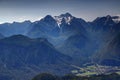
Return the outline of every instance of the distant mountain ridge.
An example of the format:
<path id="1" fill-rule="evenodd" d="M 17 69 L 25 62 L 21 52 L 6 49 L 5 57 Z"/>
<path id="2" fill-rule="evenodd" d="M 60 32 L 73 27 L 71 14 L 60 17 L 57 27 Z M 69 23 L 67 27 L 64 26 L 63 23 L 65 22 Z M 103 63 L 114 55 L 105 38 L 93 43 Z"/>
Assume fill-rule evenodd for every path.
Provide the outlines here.
<path id="1" fill-rule="evenodd" d="M 89 63 L 89 64 L 94 63 L 102 65 L 116 66 L 120 66 L 120 20 L 119 22 L 120 17 L 118 16 L 111 16 L 109 15 L 101 17 L 96 18 L 95 20 L 91 22 L 87 22 L 81 18 L 77 18 L 73 16 L 69 13 L 65 13 L 58 16 L 54 16 L 48 15 L 43 18 L 40 20 L 34 22 L 26 21 L 20 23 L 16 22 L 12 23 L 8 23 L 0 24 L 0 72 L 2 76 L 10 77 L 11 79 L 9 80 L 30 80 L 25 76 L 32 76 L 30 78 L 34 75 L 39 73 L 40 72 L 47 72 L 54 73 L 60 75 L 67 74 L 65 73 L 70 73 L 71 69 L 73 69 L 73 66 L 78 66 L 83 67 L 84 64 Z M 13 75 L 16 74 L 17 76 Z M 15 74 L 10 74 L 13 73 Z M 20 77 L 23 76 L 25 77 Z"/>
<path id="2" fill-rule="evenodd" d="M 0 33 L 7 37 L 7 36 L 18 35 L 16 34 L 21 34 L 25 35 L 27 30 L 28 30 L 31 24 L 31 22 L 29 21 L 23 21 L 25 22 L 20 22 L 22 23 L 18 22 L 8 23 L 0 24 Z"/>
<path id="3" fill-rule="evenodd" d="M 94 21 L 89 23 L 84 20 L 80 18 L 77 18 L 73 16 L 69 13 L 64 13 L 66 14 L 60 14 L 62 15 L 52 17 L 51 15 L 48 15 L 41 19 L 41 20 L 33 22 L 28 21 L 20 22 L 22 23 L 17 22 L 9 23 L 0 24 L 0 33 L 6 36 L 16 35 L 19 34 L 26 35 L 30 37 L 37 37 L 35 38 L 39 37 L 50 36 L 57 37 L 61 35 L 61 34 L 66 35 L 67 35 L 67 36 L 71 34 L 72 35 L 74 35 L 74 33 L 80 32 L 84 31 L 83 32 L 87 29 L 83 29 L 86 28 L 87 26 L 87 28 L 91 27 L 91 23 L 92 24 L 92 28 L 97 29 L 104 29 L 104 30 L 108 28 L 109 29 L 115 28 L 112 26 L 115 25 L 119 23 L 120 21 L 120 17 L 118 16 L 112 16 L 108 15 L 104 17 L 99 17 L 94 20 Z"/>
<path id="4" fill-rule="evenodd" d="M 84 20 L 80 18 L 77 18 L 73 16 L 69 13 L 64 13 L 66 14 L 60 14 L 62 15 L 52 17 L 51 15 L 48 15 L 41 19 L 41 20 L 33 22 L 27 21 L 21 23 L 15 22 L 11 24 L 10 23 L 0 24 L 0 33 L 5 36 L 17 35 L 20 34 L 25 35 L 32 38 L 37 38 L 42 37 L 40 38 L 45 38 L 50 42 L 56 47 L 60 47 L 62 45 L 67 41 L 69 44 L 69 39 L 72 39 L 69 37 L 79 35 L 81 36 L 76 37 L 82 39 L 83 39 L 82 36 L 86 37 L 86 39 L 81 41 L 81 47 L 83 47 L 84 46 L 88 48 L 87 45 L 82 45 L 82 43 L 85 43 L 85 41 L 91 43 L 88 45 L 92 45 L 93 49 L 97 46 L 98 48 L 103 46 L 105 42 L 106 44 L 107 42 L 105 41 L 107 41 L 114 38 L 114 36 L 115 36 L 120 32 L 120 28 L 119 16 L 112 16 L 108 15 L 103 17 L 99 17 L 97 18 L 92 22 L 87 22 Z M 87 38 L 89 41 L 86 41 Z M 78 42 L 80 42 L 79 39 L 78 40 Z M 80 50 L 82 49 L 77 48 Z M 96 43 L 95 44 L 95 45 L 92 44 Z M 116 21 L 117 19 L 117 23 Z M 73 44 L 72 42 L 71 44 Z M 99 44 L 100 42 L 101 44 Z M 78 45 L 80 45 L 79 43 Z M 101 45 L 102 43 L 103 45 Z M 96 45 L 100 45 L 98 46 Z"/>
<path id="5" fill-rule="evenodd" d="M 74 56 L 73 59 L 76 55 L 79 59 L 79 55 L 83 57 L 84 60 L 85 56 L 89 56 L 88 57 L 90 56 L 95 54 L 93 53 L 97 53 L 96 51 L 102 50 L 100 49 L 104 47 L 105 43 L 106 44 L 116 36 L 120 31 L 120 27 L 119 16 L 112 16 L 108 15 L 103 17 L 99 17 L 97 18 L 92 22 L 87 22 L 84 20 L 80 18 L 77 18 L 73 16 L 69 13 L 64 13 L 66 14 L 60 14 L 62 15 L 52 17 L 51 15 L 48 15 L 41 19 L 41 20 L 33 22 L 27 21 L 21 23 L 15 22 L 11 24 L 8 23 L 4 24 L 0 24 L 0 33 L 3 35 L 7 36 L 20 34 L 33 38 L 45 38 L 51 43 L 62 53 L 66 54 L 70 56 Z M 84 56 L 82 56 L 83 54 Z"/>

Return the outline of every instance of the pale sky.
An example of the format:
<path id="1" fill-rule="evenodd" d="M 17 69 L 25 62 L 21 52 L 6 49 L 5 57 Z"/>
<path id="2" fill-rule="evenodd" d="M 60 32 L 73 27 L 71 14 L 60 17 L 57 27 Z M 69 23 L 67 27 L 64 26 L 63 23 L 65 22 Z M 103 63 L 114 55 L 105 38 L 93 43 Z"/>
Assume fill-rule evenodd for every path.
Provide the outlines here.
<path id="1" fill-rule="evenodd" d="M 120 0 L 0 0 L 0 23 L 10 22 L 17 21 L 15 22 L 20 22 L 25 20 L 29 20 L 33 21 L 38 20 L 42 18 L 47 15 L 57 16 L 58 15 L 63 14 L 67 12 L 71 13 L 74 16 L 80 18 L 82 18 L 87 21 L 91 21 L 95 19 L 97 17 L 109 15 L 120 15 Z"/>

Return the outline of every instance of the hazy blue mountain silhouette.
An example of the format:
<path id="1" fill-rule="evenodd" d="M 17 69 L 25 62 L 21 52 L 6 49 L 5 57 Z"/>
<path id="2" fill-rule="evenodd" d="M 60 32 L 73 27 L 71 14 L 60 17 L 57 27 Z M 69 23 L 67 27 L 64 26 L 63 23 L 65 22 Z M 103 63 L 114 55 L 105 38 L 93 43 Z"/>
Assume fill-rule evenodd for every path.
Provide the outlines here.
<path id="1" fill-rule="evenodd" d="M 91 22 L 87 22 L 81 18 L 77 18 L 73 16 L 69 13 L 64 13 L 66 14 L 60 14 L 62 15 L 51 17 L 53 16 L 49 15 L 46 16 L 40 20 L 34 22 L 26 21 L 20 23 L 18 22 L 0 24 L 0 74 L 1 72 L 0 78 L 7 79 L 7 77 L 14 80 L 29 80 L 27 79 L 29 78 L 25 76 L 31 76 L 29 79 L 34 75 L 41 72 L 49 72 L 61 75 L 67 73 L 71 72 L 70 71 L 73 67 L 70 66 L 71 64 L 76 65 L 82 66 L 83 64 L 88 63 L 95 62 L 99 64 L 106 65 L 115 66 L 119 66 L 120 60 L 120 22 L 116 20 L 120 17 L 116 16 L 111 16 L 109 15 L 101 17 L 96 18 L 95 20 Z M 17 76 L 14 76 L 15 73 Z"/>
<path id="2" fill-rule="evenodd" d="M 93 59 L 96 59 L 94 61 L 98 63 L 103 65 L 116 66 L 120 66 L 120 33 L 116 36 L 105 45 L 97 54 L 93 56 Z"/>
<path id="3" fill-rule="evenodd" d="M 18 22 L 8 23 L 0 24 L 0 33 L 4 35 L 5 36 L 10 36 L 20 34 L 24 34 L 25 35 L 27 31 L 28 30 L 30 25 L 31 25 L 31 22 L 29 21 L 25 21 L 23 22 Z"/>
<path id="4" fill-rule="evenodd" d="M 15 80 L 15 78 L 17 78 L 21 76 L 21 79 L 23 76 L 23 80 L 25 75 L 29 70 L 29 77 L 30 75 L 32 76 L 31 77 L 36 74 L 38 72 L 49 72 L 57 74 L 61 75 L 59 74 L 63 73 L 61 74 L 69 73 L 69 70 L 73 68 L 70 65 L 71 62 L 68 61 L 72 60 L 72 58 L 66 55 L 62 54 L 55 49 L 52 44 L 50 44 L 47 40 L 43 38 L 31 39 L 25 36 L 21 35 L 17 35 L 13 36 L 6 38 L 0 40 L 0 65 L 3 70 L 0 70 L 0 73 L 6 74 L 3 72 L 2 71 L 6 70 L 9 78 L 14 76 L 11 74 L 9 74 L 9 70 L 12 74 L 15 71 L 16 74 L 21 74 L 13 78 Z M 65 72 L 63 71 L 61 70 L 65 70 Z M 30 67 L 30 71 L 29 69 Z M 32 68 L 32 72 L 31 70 Z M 20 69 L 20 73 L 19 71 Z M 32 75 L 30 74 L 34 74 Z M 18 80 L 20 80 L 19 78 Z M 60 73 L 57 73 L 58 72 Z"/>
<path id="5" fill-rule="evenodd" d="M 59 28 L 56 21 L 54 20 L 52 16 L 48 15 L 46 16 L 42 19 L 39 21 L 37 21 L 33 23 L 31 28 L 28 32 L 27 35 L 33 38 L 42 37 L 55 36 L 59 35 Z"/>
<path id="6" fill-rule="evenodd" d="M 4 38 L 5 36 L 4 35 L 0 33 L 0 39 Z"/>

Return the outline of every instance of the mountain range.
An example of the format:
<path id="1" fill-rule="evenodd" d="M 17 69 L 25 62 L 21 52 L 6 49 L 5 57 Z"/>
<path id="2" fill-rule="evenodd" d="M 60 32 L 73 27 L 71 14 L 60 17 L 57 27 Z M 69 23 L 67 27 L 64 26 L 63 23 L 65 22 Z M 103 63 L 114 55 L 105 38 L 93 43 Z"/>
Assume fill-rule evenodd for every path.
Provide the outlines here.
<path id="1" fill-rule="evenodd" d="M 116 66 L 120 66 L 120 17 L 118 16 L 112 16 L 108 15 L 103 17 L 99 17 L 94 20 L 91 22 L 87 22 L 81 18 L 77 18 L 73 16 L 69 13 L 65 13 L 58 16 L 54 16 L 48 15 L 43 18 L 40 20 L 33 22 L 29 21 L 8 23 L 0 24 L 0 79 L 5 80 L 28 80 L 32 78 L 35 75 L 42 72 L 48 72 L 53 73 L 59 75 L 70 73 L 71 70 L 74 69 L 73 65 L 78 66 L 82 66 L 87 63 L 96 63 L 102 65 Z"/>

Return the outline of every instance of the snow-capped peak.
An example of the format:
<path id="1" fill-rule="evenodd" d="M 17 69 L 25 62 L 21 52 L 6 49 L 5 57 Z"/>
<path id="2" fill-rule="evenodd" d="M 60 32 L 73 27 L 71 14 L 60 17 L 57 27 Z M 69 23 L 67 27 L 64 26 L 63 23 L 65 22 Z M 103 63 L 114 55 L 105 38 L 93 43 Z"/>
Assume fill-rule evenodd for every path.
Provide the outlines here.
<path id="1" fill-rule="evenodd" d="M 64 13 L 66 14 L 62 14 L 58 16 L 56 16 L 54 17 L 58 24 L 59 27 L 62 23 L 64 19 L 65 21 L 65 23 L 70 24 L 70 22 L 73 18 L 73 16 L 69 13 Z"/>
<path id="2" fill-rule="evenodd" d="M 120 22 L 120 16 L 112 16 L 112 20 L 116 23 Z"/>

